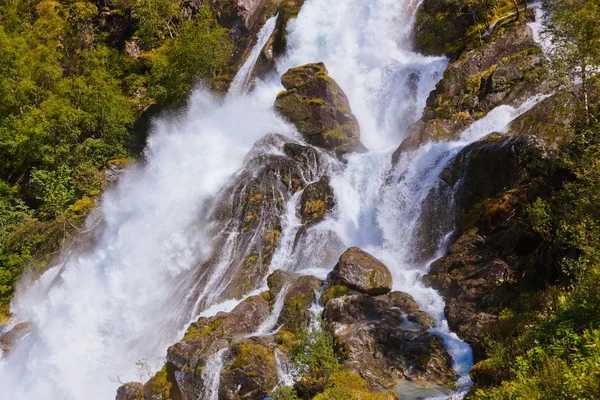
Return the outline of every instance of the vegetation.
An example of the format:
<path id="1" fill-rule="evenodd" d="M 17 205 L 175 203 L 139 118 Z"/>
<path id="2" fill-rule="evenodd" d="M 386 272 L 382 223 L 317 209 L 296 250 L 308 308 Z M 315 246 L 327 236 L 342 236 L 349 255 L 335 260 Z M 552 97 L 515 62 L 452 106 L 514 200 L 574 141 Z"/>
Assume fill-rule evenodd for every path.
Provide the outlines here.
<path id="1" fill-rule="evenodd" d="M 207 6 L 192 10 L 177 0 L 116 0 L 110 3 L 40 0 L 11 0 L 0 3 L 0 184 L 0 321 L 7 316 L 8 306 L 16 282 L 25 266 L 44 267 L 49 255 L 59 249 L 65 238 L 77 233 L 102 186 L 105 168 L 116 159 L 123 165 L 134 153 L 135 144 L 134 124 L 151 105 L 171 105 L 184 101 L 193 85 L 210 84 L 224 69 L 232 51 L 225 29 L 219 25 Z"/>
<path id="2" fill-rule="evenodd" d="M 550 17 L 546 23 L 546 32 L 552 34 L 554 47 L 552 57 L 554 72 L 561 82 L 569 86 L 577 78 L 581 84 L 572 93 L 580 99 L 581 111 L 572 126 L 576 133 L 573 141 L 560 150 L 559 160 L 562 179 L 556 189 L 538 198 L 526 208 L 530 229 L 539 235 L 548 254 L 562 254 L 559 259 L 546 261 L 560 268 L 562 278 L 555 282 L 548 282 L 544 291 L 532 293 L 524 293 L 502 312 L 498 326 L 491 331 L 485 345 L 489 357 L 474 368 L 477 385 L 469 397 L 475 399 L 596 399 L 600 392 L 600 140 L 599 108 L 595 100 L 598 96 L 597 72 L 600 65 L 599 30 L 600 15 L 598 2 L 570 0 L 566 1 L 547 0 L 543 2 Z"/>

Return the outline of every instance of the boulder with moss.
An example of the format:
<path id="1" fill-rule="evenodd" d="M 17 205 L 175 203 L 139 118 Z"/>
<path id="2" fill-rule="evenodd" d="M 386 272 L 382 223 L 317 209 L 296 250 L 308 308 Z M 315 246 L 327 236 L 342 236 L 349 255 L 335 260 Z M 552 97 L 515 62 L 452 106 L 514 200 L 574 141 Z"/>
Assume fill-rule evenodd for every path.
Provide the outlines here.
<path id="1" fill-rule="evenodd" d="M 228 400 L 255 399 L 264 399 L 267 395 L 278 383 L 277 366 L 273 344 L 261 338 L 252 338 L 233 344 L 227 354 L 220 377 L 219 399 Z"/>
<path id="2" fill-rule="evenodd" d="M 454 141 L 475 121 L 480 119 L 497 106 L 506 105 L 517 107 L 535 95 L 549 92 L 551 88 L 549 82 L 546 78 L 547 72 L 546 59 L 542 49 L 534 39 L 533 34 L 525 19 L 508 18 L 498 23 L 492 33 L 484 38 L 481 45 L 463 53 L 459 59 L 448 66 L 443 77 L 428 98 L 422 119 L 409 127 L 404 140 L 393 156 L 395 163 L 403 152 L 414 150 L 424 143 Z"/>
<path id="3" fill-rule="evenodd" d="M 396 385 L 398 379 L 408 379 L 420 384 L 444 384 L 452 382 L 455 378 L 451 365 L 451 360 L 441 339 L 427 331 L 434 325 L 433 319 L 425 313 L 419 310 L 415 301 L 409 295 L 399 292 L 393 292 L 386 295 L 374 297 L 359 294 L 342 296 L 330 300 L 325 304 L 324 319 L 328 330 L 335 339 L 336 347 L 344 369 L 362 377 L 372 386 L 379 389 L 389 389 Z"/>
<path id="4" fill-rule="evenodd" d="M 384 294 L 390 292 L 392 288 L 392 277 L 388 268 L 380 261 L 368 253 L 356 247 L 352 247 L 345 251 L 340 257 L 338 262 L 328 277 L 329 286 L 344 286 L 362 293 L 375 296 Z"/>
<path id="5" fill-rule="evenodd" d="M 275 107 L 280 114 L 292 122 L 310 144 L 330 150 L 339 155 L 364 149 L 360 141 L 360 130 L 356 117 L 352 114 L 347 96 L 335 81 L 329 75 L 324 63 L 315 63 L 288 70 L 281 78 L 281 82 L 286 90 L 279 94 L 275 102 Z"/>
<path id="6" fill-rule="evenodd" d="M 309 184 L 303 192 L 300 201 L 300 213 L 302 223 L 311 224 L 318 222 L 324 219 L 325 215 L 333 209 L 335 205 L 334 194 L 329 182 L 329 177 L 323 177 L 317 182 Z"/>

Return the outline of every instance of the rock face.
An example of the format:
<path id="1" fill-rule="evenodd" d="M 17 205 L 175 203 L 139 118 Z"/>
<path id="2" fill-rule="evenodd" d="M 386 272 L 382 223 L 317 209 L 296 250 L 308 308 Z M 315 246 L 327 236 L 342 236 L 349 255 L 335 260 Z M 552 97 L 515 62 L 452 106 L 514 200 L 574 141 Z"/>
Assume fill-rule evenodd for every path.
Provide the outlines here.
<path id="1" fill-rule="evenodd" d="M 138 382 L 131 382 L 123 385 L 117 390 L 116 400 L 138 400 L 144 398 L 144 385 Z"/>
<path id="2" fill-rule="evenodd" d="M 325 304 L 324 319 L 328 330 L 334 337 L 344 368 L 360 376 L 376 388 L 389 388 L 395 385 L 398 379 L 404 378 L 419 383 L 430 383 L 443 384 L 452 381 L 455 377 L 451 367 L 451 360 L 440 338 L 426 331 L 434 323 L 427 314 L 418 311 L 418 307 L 410 296 L 399 292 L 393 292 L 386 295 L 375 297 L 360 295 L 347 295 L 330 300 Z"/>
<path id="3" fill-rule="evenodd" d="M 325 169 L 321 167 L 321 155 L 313 148 L 298 143 L 280 135 L 268 135 L 256 143 L 246 159 L 243 171 L 236 176 L 231 184 L 217 196 L 212 217 L 216 225 L 213 235 L 216 239 L 215 254 L 201 269 L 213 268 L 221 262 L 228 262 L 227 272 L 218 284 L 223 289 L 222 298 L 238 298 L 251 291 L 266 277 L 271 259 L 279 241 L 281 230 L 281 217 L 285 212 L 286 203 L 295 193 L 307 187 L 310 182 L 319 180 L 323 175 Z M 202 280 L 208 279 L 209 273 L 198 277 L 202 284 L 198 286 L 203 288 Z M 228 249 L 236 249 L 231 254 Z"/>
<path id="4" fill-rule="evenodd" d="M 429 274 L 424 277 L 426 283 L 440 291 L 446 301 L 446 314 L 450 328 L 473 347 L 475 359 L 479 361 L 484 355 L 478 341 L 494 324 L 501 309 L 517 294 L 532 288 L 547 280 L 555 279 L 552 271 L 536 271 L 534 279 L 530 272 L 537 268 L 533 265 L 543 242 L 532 233 L 527 221 L 525 206 L 534 201 L 551 179 L 552 152 L 549 145 L 533 136 L 509 137 L 492 135 L 463 149 L 441 175 L 450 186 L 457 185 L 455 191 L 457 224 L 461 227 L 459 237 L 449 250 L 446 256 L 432 263 Z"/>
<path id="5" fill-rule="evenodd" d="M 371 255 L 356 247 L 352 247 L 342 254 L 337 264 L 328 277 L 328 282 L 330 286 L 342 285 L 368 295 L 375 296 L 384 294 L 390 292 L 392 288 L 392 277 L 390 271 L 383 263 Z"/>
<path id="6" fill-rule="evenodd" d="M 336 82 L 328 76 L 328 72 L 323 63 L 315 63 L 291 69 L 282 76 L 281 81 L 286 90 L 278 95 L 274 105 L 279 113 L 291 121 L 310 144 L 330 150 L 340 155 L 364 148 L 360 142 L 360 131 L 358 122 L 352 113 L 346 95 Z"/>
<path id="7" fill-rule="evenodd" d="M 31 331 L 32 325 L 29 323 L 19 323 L 6 332 L 0 332 L 0 355 L 6 356 L 14 346 L 17 343 L 28 333 Z"/>
<path id="8" fill-rule="evenodd" d="M 301 219 L 302 223 L 309 224 L 315 223 L 320 221 L 325 217 L 326 213 L 331 211 L 335 205 L 334 195 L 333 190 L 329 184 L 329 177 L 324 177 L 319 181 L 308 185 L 302 194 L 301 198 L 300 211 Z"/>
<path id="9" fill-rule="evenodd" d="M 550 91 L 545 78 L 547 71 L 543 51 L 534 40 L 531 30 L 524 21 L 515 21 L 509 18 L 499 23 L 491 34 L 484 39 L 484 44 L 475 49 L 466 52 L 456 61 L 448 66 L 442 79 L 428 98 L 423 118 L 409 128 L 404 141 L 394 154 L 394 163 L 399 159 L 400 153 L 416 149 L 422 144 L 430 142 L 456 141 L 462 132 L 475 121 L 485 116 L 491 110 L 500 105 L 518 106 L 534 95 Z"/>
<path id="10" fill-rule="evenodd" d="M 281 357 L 286 357 L 290 345 L 301 330 L 308 328 L 313 314 L 310 309 L 317 299 L 317 292 L 321 289 L 322 281 L 312 276 L 303 276 L 290 272 L 276 271 L 268 277 L 269 291 L 257 296 L 249 297 L 240 303 L 229 313 L 222 312 L 212 317 L 203 317 L 191 324 L 182 340 L 170 347 L 167 352 L 167 361 L 163 369 L 142 386 L 136 383 L 128 383 L 120 387 L 117 394 L 117 400 L 166 400 L 206 398 L 208 374 L 216 368 L 214 360 L 219 356 L 222 363 L 218 393 L 219 399 L 233 400 L 246 399 L 262 399 L 278 385 L 277 365 L 275 352 L 277 347 Z M 271 334 L 257 336 L 256 332 L 272 313 L 279 295 L 284 296 L 282 309 L 272 329 L 278 328 L 276 337 Z"/>

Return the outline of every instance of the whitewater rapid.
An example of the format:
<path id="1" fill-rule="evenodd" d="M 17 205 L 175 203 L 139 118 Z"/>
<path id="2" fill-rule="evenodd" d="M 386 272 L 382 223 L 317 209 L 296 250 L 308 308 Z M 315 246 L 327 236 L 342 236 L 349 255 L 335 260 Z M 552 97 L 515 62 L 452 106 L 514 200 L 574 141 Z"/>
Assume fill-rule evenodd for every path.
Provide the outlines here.
<path id="1" fill-rule="evenodd" d="M 11 307 L 16 320 L 33 322 L 33 329 L 0 364 L 0 388 L 14 400 L 45 399 L 113 399 L 120 383 L 139 379 L 136 361 L 144 359 L 155 372 L 163 362 L 167 347 L 179 339 L 188 321 L 234 307 L 236 299 L 215 305 L 216 294 L 205 289 L 200 295 L 211 299 L 202 308 L 185 306 L 198 294 L 190 289 L 195 270 L 212 252 L 211 222 L 206 218 L 210 201 L 242 166 L 247 153 L 259 138 L 275 132 L 301 140 L 294 128 L 275 114 L 271 105 L 281 88 L 279 77 L 289 68 L 321 60 L 348 96 L 361 127 L 361 139 L 371 152 L 351 155 L 330 174 L 337 204 L 332 216 L 309 229 L 299 246 L 292 248 L 299 225 L 296 213 L 297 196 L 291 199 L 283 220 L 283 232 L 270 269 L 285 269 L 325 276 L 345 248 L 357 245 L 379 257 L 393 272 L 395 289 L 411 293 L 422 308 L 439 321 L 434 331 L 442 336 L 454 359 L 456 369 L 464 377 L 472 363 L 470 348 L 449 331 L 443 314 L 444 302 L 436 292 L 423 286 L 419 279 L 428 267 L 428 261 L 415 261 L 412 254 L 422 198 L 438 184 L 439 172 L 460 149 L 470 142 L 502 128 L 522 111 L 506 107 L 492 112 L 455 143 L 430 145 L 402 157 L 398 165 L 391 165 L 391 154 L 399 144 L 407 127 L 420 118 L 427 96 L 441 77 L 448 61 L 439 57 L 425 57 L 413 52 L 409 41 L 418 0 L 307 0 L 298 16 L 288 24 L 288 49 L 272 74 L 255 83 L 253 92 L 245 93 L 253 60 L 241 70 L 233 93 L 222 99 L 201 88 L 192 94 L 188 109 L 181 116 L 156 120 L 145 151 L 145 161 L 125 172 L 116 188 L 105 194 L 100 202 L 101 220 L 93 246 L 68 255 L 33 284 L 21 287 Z M 210 374 L 207 397 L 213 397 L 219 376 Z M 445 236 L 440 239 L 435 256 L 443 254 Z M 222 351 L 211 360 L 216 367 L 221 364 Z M 270 322 L 264 332 L 274 328 Z"/>

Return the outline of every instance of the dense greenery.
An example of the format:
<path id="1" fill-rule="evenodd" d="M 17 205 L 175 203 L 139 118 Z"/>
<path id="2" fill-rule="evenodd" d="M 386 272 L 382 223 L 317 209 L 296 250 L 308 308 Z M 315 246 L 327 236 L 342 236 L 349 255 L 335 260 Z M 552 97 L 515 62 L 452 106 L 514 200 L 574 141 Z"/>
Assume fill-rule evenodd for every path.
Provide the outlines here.
<path id="1" fill-rule="evenodd" d="M 42 267 L 48 255 L 57 250 L 65 238 L 79 230 L 102 185 L 104 170 L 111 161 L 126 163 L 131 154 L 134 123 L 150 105 L 176 104 L 185 100 L 192 86 L 202 83 L 210 84 L 223 70 L 232 52 L 226 29 L 220 27 L 206 5 L 196 9 L 186 8 L 177 0 L 116 0 L 112 3 L 39 0 L 7 0 L 0 2 L 0 157 L 0 321 L 6 316 L 8 303 L 23 267 L 29 263 Z"/>

